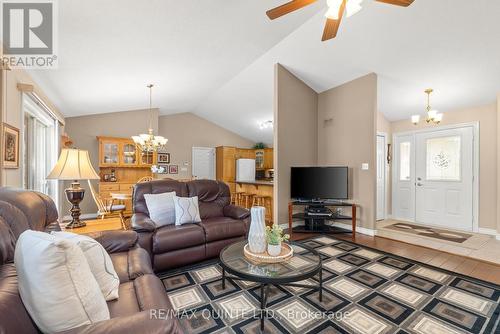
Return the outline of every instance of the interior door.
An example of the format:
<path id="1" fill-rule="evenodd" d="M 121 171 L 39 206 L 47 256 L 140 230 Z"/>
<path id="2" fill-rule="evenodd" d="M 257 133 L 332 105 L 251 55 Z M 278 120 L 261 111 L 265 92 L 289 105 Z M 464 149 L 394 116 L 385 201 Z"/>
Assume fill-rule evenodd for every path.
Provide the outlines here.
<path id="1" fill-rule="evenodd" d="M 473 127 L 464 127 L 464 128 L 452 129 L 421 133 L 416 133 L 416 222 L 449 228 L 473 231 Z"/>
<path id="2" fill-rule="evenodd" d="M 208 179 L 215 180 L 216 176 L 215 161 L 215 148 L 203 147 L 192 147 L 192 175 L 194 179 Z"/>
<path id="3" fill-rule="evenodd" d="M 386 176 L 385 167 L 385 153 L 386 141 L 384 136 L 378 135 L 377 136 L 377 179 L 376 183 L 377 187 L 377 204 L 376 219 L 381 220 L 385 219 L 385 210 L 386 204 L 385 187 L 386 183 L 385 174 Z"/>

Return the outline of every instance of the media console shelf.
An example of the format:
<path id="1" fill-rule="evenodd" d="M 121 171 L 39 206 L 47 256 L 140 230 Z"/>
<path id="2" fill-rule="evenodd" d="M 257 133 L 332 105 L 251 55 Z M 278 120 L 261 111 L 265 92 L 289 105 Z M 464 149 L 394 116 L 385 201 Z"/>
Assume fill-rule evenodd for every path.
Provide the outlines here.
<path id="1" fill-rule="evenodd" d="M 289 228 L 288 233 L 292 236 L 293 232 L 300 233 L 323 233 L 327 234 L 352 233 L 352 237 L 354 240 L 356 231 L 357 209 L 358 205 L 354 203 L 342 202 L 318 202 L 296 201 L 290 201 L 288 207 L 289 217 L 288 222 Z M 315 215 L 311 215 L 306 212 L 306 207 L 344 208 L 351 207 L 351 216 L 337 214 L 334 212 L 331 216 Z M 342 221 L 344 220 L 351 221 L 352 231 L 335 226 L 328 225 L 328 222 Z M 304 225 L 298 226 L 292 228 L 294 221 L 304 221 Z M 293 213 L 295 206 L 304 208 L 303 212 Z"/>

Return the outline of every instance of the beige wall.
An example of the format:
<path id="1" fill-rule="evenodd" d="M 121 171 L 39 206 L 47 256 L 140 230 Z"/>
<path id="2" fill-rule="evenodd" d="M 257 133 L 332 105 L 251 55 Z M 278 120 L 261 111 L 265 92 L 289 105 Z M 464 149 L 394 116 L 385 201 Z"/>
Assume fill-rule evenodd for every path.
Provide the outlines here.
<path id="1" fill-rule="evenodd" d="M 1 121 L 20 129 L 20 140 L 22 141 L 23 135 L 24 135 L 22 127 L 23 122 L 22 101 L 22 92 L 18 90 L 17 85 L 19 83 L 33 85 L 34 87 L 34 91 L 47 105 L 55 113 L 63 120 L 64 119 L 59 110 L 55 107 L 25 70 L 11 70 L 9 71 L 0 71 L 5 84 L 1 91 L 2 93 L 2 103 L 3 109 Z M 15 169 L 2 169 L 0 184 L 5 186 L 20 187 L 23 185 L 22 168 Z M 22 166 L 23 149 L 21 141 L 20 146 L 20 166 Z"/>
<path id="2" fill-rule="evenodd" d="M 370 74 L 319 94 L 318 105 L 318 165 L 344 165 L 350 167 L 352 175 L 351 182 L 353 202 L 360 204 L 359 226 L 370 229 L 374 229 L 375 222 L 376 182 L 376 121 L 377 109 L 377 74 Z M 369 170 L 361 170 L 362 163 L 369 163 Z"/>
<path id="3" fill-rule="evenodd" d="M 386 180 L 385 184 L 386 188 L 386 214 L 388 215 L 392 214 L 392 172 L 391 168 L 393 163 L 387 163 L 387 159 L 385 159 L 386 175 Z M 392 132 L 391 123 L 385 118 L 384 114 L 379 111 L 377 114 L 377 133 L 382 133 L 386 134 L 386 144 L 392 144 Z M 391 150 L 392 152 L 392 145 Z"/>
<path id="4" fill-rule="evenodd" d="M 169 139 L 168 146 L 168 151 L 171 155 L 171 164 L 179 165 L 179 174 L 175 176 L 169 174 L 168 177 L 187 178 L 191 178 L 192 174 L 191 164 L 192 156 L 192 147 L 204 147 L 233 146 L 241 148 L 251 148 L 255 143 L 239 135 L 191 113 L 181 113 L 167 116 L 161 116 L 159 119 L 159 134 Z"/>
<path id="5" fill-rule="evenodd" d="M 153 128 L 156 133 L 164 136 L 169 139 L 167 146 L 168 150 L 171 154 L 171 164 L 179 164 L 179 178 L 191 177 L 191 148 L 194 146 L 213 147 L 221 145 L 228 145 L 242 147 L 251 147 L 254 143 L 234 133 L 229 131 L 193 114 L 185 113 L 159 117 L 159 109 L 154 109 Z M 72 139 L 75 147 L 88 150 L 94 167 L 98 171 L 98 145 L 97 136 L 128 137 L 147 132 L 149 110 L 137 110 L 68 118 L 66 118 L 66 131 Z M 88 190 L 81 206 L 83 213 L 95 213 L 97 209 Z M 70 206 L 65 202 L 63 215 L 67 215 Z M 96 190 L 98 185 L 96 180 L 93 185 Z M 87 184 L 83 181 L 82 185 L 87 189 Z M 184 161 L 188 163 L 188 166 L 184 166 Z M 182 171 L 183 166 L 187 171 Z"/>
<path id="6" fill-rule="evenodd" d="M 280 64 L 275 64 L 275 70 L 274 143 L 275 152 L 274 159 L 275 174 L 274 201 L 274 221 L 280 224 L 288 224 L 288 202 L 290 198 L 290 166 L 297 166 L 317 165 L 317 118 L 318 94 Z"/>
<path id="7" fill-rule="evenodd" d="M 447 125 L 474 122 L 479 122 L 480 130 L 480 171 L 479 194 L 479 228 L 497 229 L 497 168 L 498 164 L 497 159 L 497 133 L 500 124 L 497 125 L 497 104 L 491 104 L 486 106 L 470 108 L 452 111 L 444 113 L 442 125 Z M 436 127 L 431 125 L 422 120 L 416 127 L 409 119 L 391 123 L 392 134 L 420 129 Z"/>

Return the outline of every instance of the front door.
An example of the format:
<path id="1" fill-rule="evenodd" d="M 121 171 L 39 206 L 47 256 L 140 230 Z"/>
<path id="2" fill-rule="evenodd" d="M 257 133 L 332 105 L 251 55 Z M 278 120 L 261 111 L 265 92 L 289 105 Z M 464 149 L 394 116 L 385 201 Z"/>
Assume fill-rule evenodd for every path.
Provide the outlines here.
<path id="1" fill-rule="evenodd" d="M 443 227 L 473 231 L 473 127 L 464 127 L 462 128 L 450 129 L 419 133 L 415 135 L 416 150 L 415 155 L 415 188 L 416 194 L 415 217 L 416 222 Z"/>

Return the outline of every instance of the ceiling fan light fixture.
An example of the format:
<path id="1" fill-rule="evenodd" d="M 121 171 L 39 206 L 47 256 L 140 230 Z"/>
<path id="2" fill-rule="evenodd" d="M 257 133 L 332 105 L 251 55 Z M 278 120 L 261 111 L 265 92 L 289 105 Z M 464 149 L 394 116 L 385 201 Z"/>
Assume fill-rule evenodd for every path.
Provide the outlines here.
<path id="1" fill-rule="evenodd" d="M 342 4 L 343 0 L 327 0 L 328 11 L 326 12 L 325 17 L 327 17 L 329 19 L 338 20 L 339 18 L 339 14 L 340 8 Z"/>
<path id="2" fill-rule="evenodd" d="M 350 17 L 362 10 L 363 6 L 362 8 L 361 3 L 364 1 L 362 0 L 349 0 L 347 1 L 346 10 L 346 17 Z"/>

